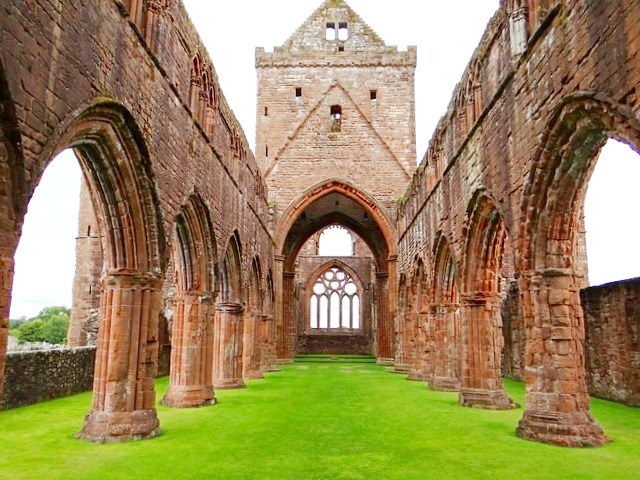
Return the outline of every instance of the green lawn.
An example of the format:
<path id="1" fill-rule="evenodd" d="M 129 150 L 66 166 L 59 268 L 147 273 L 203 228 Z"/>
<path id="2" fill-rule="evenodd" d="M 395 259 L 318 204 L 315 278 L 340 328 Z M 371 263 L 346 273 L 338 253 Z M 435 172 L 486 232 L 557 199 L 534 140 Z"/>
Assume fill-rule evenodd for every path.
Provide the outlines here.
<path id="1" fill-rule="evenodd" d="M 600 400 L 592 400 L 593 412 L 615 442 L 598 449 L 566 449 L 525 441 L 516 437 L 514 431 L 523 410 L 496 412 L 458 407 L 456 394 L 428 391 L 421 382 L 411 382 L 372 363 L 317 363 L 308 361 L 282 367 L 282 372 L 268 374 L 266 380 L 248 381 L 248 389 L 217 392 L 218 405 L 184 411 L 157 406 L 163 433 L 155 439 L 123 444 L 94 445 L 74 438 L 92 401 L 89 393 L 0 413 L 0 478 L 13 480 L 94 479 L 391 479 L 640 479 L 640 410 Z M 508 392 L 518 402 L 523 403 L 523 385 L 507 381 Z M 168 386 L 166 377 L 157 381 L 158 399 Z"/>

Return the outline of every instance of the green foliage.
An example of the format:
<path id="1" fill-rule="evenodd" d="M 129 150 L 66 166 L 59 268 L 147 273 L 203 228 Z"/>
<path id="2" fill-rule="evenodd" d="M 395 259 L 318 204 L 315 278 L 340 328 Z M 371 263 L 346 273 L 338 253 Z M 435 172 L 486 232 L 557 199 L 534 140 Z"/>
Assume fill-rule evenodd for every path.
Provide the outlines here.
<path id="1" fill-rule="evenodd" d="M 488 411 L 457 406 L 457 394 L 429 391 L 423 382 L 410 382 L 372 363 L 307 362 L 281 366 L 282 372 L 268 374 L 265 380 L 248 380 L 246 389 L 216 391 L 218 405 L 194 409 L 173 409 L 157 404 L 163 434 L 154 439 L 120 444 L 96 445 L 73 438 L 72 434 L 81 429 L 85 412 L 91 408 L 91 393 L 1 412 L 0 421 L 0 478 L 15 479 L 82 480 L 135 478 L 139 480 L 179 479 L 342 480 L 507 479 L 512 480 L 637 479 L 640 471 L 640 410 L 593 398 L 592 412 L 615 442 L 597 449 L 568 449 L 522 440 L 514 432 L 524 410 Z M 509 381 L 505 383 L 510 396 L 523 405 L 524 385 Z M 168 382 L 166 378 L 156 381 L 157 401 L 163 396 Z"/>
<path id="2" fill-rule="evenodd" d="M 10 319 L 9 322 L 9 326 L 10 330 L 12 330 L 20 327 L 20 326 L 28 321 L 26 317 L 24 316 L 23 316 L 18 319 Z"/>
<path id="3" fill-rule="evenodd" d="M 66 341 L 66 337 L 70 316 L 70 309 L 62 306 L 44 307 L 37 316 L 27 320 L 21 321 L 25 318 L 14 321 L 18 323 L 16 328 L 11 329 L 11 335 L 15 336 L 22 342 L 46 342 L 56 344 L 62 344 Z"/>

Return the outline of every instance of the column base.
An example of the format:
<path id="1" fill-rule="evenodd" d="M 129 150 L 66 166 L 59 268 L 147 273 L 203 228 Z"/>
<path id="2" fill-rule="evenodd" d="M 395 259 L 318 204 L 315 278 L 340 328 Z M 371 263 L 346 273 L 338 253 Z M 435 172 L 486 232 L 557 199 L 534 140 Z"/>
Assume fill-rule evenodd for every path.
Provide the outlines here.
<path id="1" fill-rule="evenodd" d="M 216 402 L 212 386 L 186 386 L 170 387 L 160 402 L 163 405 L 174 408 L 191 408 L 214 405 Z"/>
<path id="2" fill-rule="evenodd" d="M 264 376 L 262 372 L 260 371 L 252 371 L 254 372 L 249 372 L 246 374 L 244 376 L 245 379 L 264 379 Z"/>
<path id="3" fill-rule="evenodd" d="M 407 380 L 414 381 L 428 381 L 429 377 L 429 375 L 419 370 L 410 369 L 407 379 Z"/>
<path id="4" fill-rule="evenodd" d="M 295 363 L 293 359 L 285 358 L 280 358 L 276 360 L 277 365 L 282 365 L 291 364 Z"/>
<path id="5" fill-rule="evenodd" d="M 447 377 L 432 377 L 428 382 L 428 388 L 435 391 L 456 392 L 460 391 L 460 383 L 458 379 Z"/>
<path id="6" fill-rule="evenodd" d="M 610 442 L 610 438 L 604 434 L 600 426 L 588 412 L 577 412 L 573 414 L 563 414 L 551 412 L 538 412 L 526 411 L 516 430 L 516 434 L 520 437 L 529 440 L 566 447 L 597 447 Z"/>
<path id="7" fill-rule="evenodd" d="M 395 364 L 391 370 L 392 373 L 407 374 L 409 373 L 410 369 L 409 365 L 405 364 Z"/>
<path id="8" fill-rule="evenodd" d="M 467 407 L 480 408 L 492 410 L 505 410 L 517 408 L 520 406 L 512 401 L 503 390 L 491 390 L 467 388 L 461 388 L 459 398 L 459 405 Z"/>
<path id="9" fill-rule="evenodd" d="M 385 358 L 379 357 L 381 358 L 377 358 L 376 362 L 378 365 L 387 366 L 394 366 L 395 362 L 395 359 L 393 358 Z"/>
<path id="10" fill-rule="evenodd" d="M 214 380 L 213 385 L 214 383 L 214 389 L 230 389 L 245 388 L 246 386 L 243 379 L 221 379 L 219 380 Z"/>
<path id="11" fill-rule="evenodd" d="M 80 438 L 95 443 L 114 443 L 145 439 L 154 437 L 160 434 L 159 422 L 155 408 L 146 410 L 138 410 L 131 412 L 108 412 L 97 410 L 92 410 L 85 416 L 85 424 L 81 432 L 75 434 L 76 438 Z"/>

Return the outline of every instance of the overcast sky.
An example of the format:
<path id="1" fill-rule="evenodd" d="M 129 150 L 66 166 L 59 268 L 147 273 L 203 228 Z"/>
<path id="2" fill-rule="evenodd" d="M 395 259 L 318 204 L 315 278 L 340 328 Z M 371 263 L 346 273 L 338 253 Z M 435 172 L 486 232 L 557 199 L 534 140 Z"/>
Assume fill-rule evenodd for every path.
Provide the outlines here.
<path id="1" fill-rule="evenodd" d="M 484 31 L 487 23 L 498 7 L 499 0 L 449 0 L 445 2 L 408 0 L 350 0 L 348 4 L 390 45 L 396 45 L 403 51 L 409 44 L 418 46 L 418 67 L 416 71 L 416 116 L 418 161 L 422 158 L 437 122 L 446 111 L 451 95 Z M 256 78 L 254 66 L 255 47 L 264 47 L 268 50 L 283 43 L 322 2 L 318 0 L 237 0 L 230 1 L 183 0 L 188 11 L 208 50 L 225 96 L 244 129 L 252 146 L 255 139 L 255 111 Z M 71 304 L 71 286 L 74 270 L 80 171 L 74 158 L 63 158 L 49 166 L 31 202 L 17 254 L 11 317 L 32 316 L 45 306 Z M 637 251 L 640 235 L 636 212 L 622 208 L 640 206 L 637 185 L 640 174 L 640 159 L 625 146 L 600 161 L 589 189 L 587 204 L 587 223 L 590 281 L 594 284 L 640 275 L 640 256 Z M 619 233 L 618 227 L 628 227 L 630 231 Z M 606 165 L 628 169 L 616 171 Z"/>

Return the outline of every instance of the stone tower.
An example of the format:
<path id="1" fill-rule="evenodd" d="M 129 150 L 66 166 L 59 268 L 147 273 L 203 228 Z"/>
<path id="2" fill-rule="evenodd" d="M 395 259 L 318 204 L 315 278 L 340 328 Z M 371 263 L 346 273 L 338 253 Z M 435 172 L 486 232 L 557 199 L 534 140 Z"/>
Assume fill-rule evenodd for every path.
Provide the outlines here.
<path id="1" fill-rule="evenodd" d="M 282 273 L 282 296 L 276 300 L 276 318 L 280 338 L 279 355 L 283 360 L 291 356 L 308 327 L 309 278 L 304 276 L 318 270 L 304 265 L 304 257 L 313 254 L 313 248 L 303 247 L 310 237 L 328 226 L 340 225 L 356 236 L 355 241 L 366 244 L 370 252 L 362 254 L 374 263 L 373 274 L 359 279 L 365 292 L 360 299 L 362 313 L 370 312 L 372 317 L 368 328 L 376 338 L 378 357 L 382 343 L 392 342 L 392 312 L 386 312 L 387 295 L 395 296 L 395 279 L 387 262 L 395 260 L 392 251 L 396 236 L 393 224 L 397 199 L 403 194 L 416 166 L 414 96 L 414 80 L 417 52 L 415 46 L 403 51 L 388 45 L 342 0 L 326 0 L 283 45 L 268 53 L 262 48 L 256 49 L 256 64 L 258 80 L 256 158 L 269 188 L 269 201 L 273 211 L 276 242 L 276 272 Z M 371 270 L 361 263 L 348 266 L 352 273 Z M 385 339 L 380 338 L 382 324 L 388 324 Z M 374 297 L 379 305 L 373 308 Z M 314 266 L 322 262 L 315 259 Z"/>

